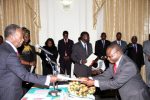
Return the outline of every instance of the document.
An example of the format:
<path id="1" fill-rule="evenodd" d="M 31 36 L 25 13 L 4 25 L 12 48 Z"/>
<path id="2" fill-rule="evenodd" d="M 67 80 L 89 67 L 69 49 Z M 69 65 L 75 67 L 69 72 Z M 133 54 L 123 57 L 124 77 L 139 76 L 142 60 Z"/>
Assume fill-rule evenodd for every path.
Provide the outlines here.
<path id="1" fill-rule="evenodd" d="M 85 63 L 85 65 L 89 67 L 97 57 L 96 55 L 92 53 L 86 60 L 88 61 Z"/>

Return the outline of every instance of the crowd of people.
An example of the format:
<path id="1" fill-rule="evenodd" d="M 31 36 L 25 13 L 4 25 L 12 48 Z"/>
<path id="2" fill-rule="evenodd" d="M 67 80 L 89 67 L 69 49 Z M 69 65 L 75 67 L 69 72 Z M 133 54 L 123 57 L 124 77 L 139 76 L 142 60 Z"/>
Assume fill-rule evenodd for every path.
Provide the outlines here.
<path id="1" fill-rule="evenodd" d="M 149 100 L 150 96 L 148 89 L 150 86 L 150 33 L 149 36 L 149 40 L 144 41 L 143 46 L 136 41 L 138 41 L 137 36 L 132 36 L 131 43 L 127 44 L 127 42 L 121 39 L 122 37 L 122 33 L 117 31 L 116 36 L 116 40 L 112 42 L 106 39 L 107 35 L 105 32 L 101 33 L 100 39 L 95 42 L 95 51 L 93 51 L 92 45 L 90 42 L 90 38 L 89 33 L 85 31 L 81 32 L 81 33 L 78 39 L 79 41 L 76 43 L 72 40 L 68 38 L 69 33 L 66 31 L 63 32 L 63 38 L 58 41 L 58 46 L 56 46 L 53 39 L 49 38 L 45 41 L 45 45 L 42 47 L 46 50 L 53 54 L 50 55 L 41 50 L 39 54 L 42 60 L 43 76 L 35 74 L 36 63 L 36 59 L 37 53 L 34 46 L 29 43 L 31 42 L 30 35 L 30 30 L 25 27 L 21 27 L 15 24 L 11 24 L 6 27 L 4 32 L 5 42 L 2 36 L 0 36 L 0 81 L 1 79 L 0 85 L 1 89 L 0 90 L 0 100 L 19 100 L 23 94 L 25 94 L 33 85 L 33 83 L 44 85 L 48 85 L 52 82 L 59 80 L 56 76 L 53 75 L 56 65 L 55 63 L 51 63 L 47 60 L 47 56 L 53 61 L 57 63 L 57 59 L 59 54 L 60 74 L 64 74 L 71 75 L 71 67 L 74 62 L 74 74 L 76 77 L 80 77 L 80 81 L 89 86 L 93 85 L 100 88 L 102 90 L 114 89 L 118 89 L 122 100 Z M 93 64 L 93 65 L 97 63 L 96 61 L 99 59 L 104 61 L 106 68 L 106 70 L 101 73 L 97 73 L 93 76 L 91 64 L 91 66 L 87 66 L 84 64 L 88 61 L 86 60 L 93 52 L 97 57 Z M 142 79 L 140 73 L 141 67 L 145 64 L 146 68 L 147 86 Z M 143 55 L 143 54 L 145 54 L 145 60 Z M 21 91 L 23 87 L 23 92 Z"/>

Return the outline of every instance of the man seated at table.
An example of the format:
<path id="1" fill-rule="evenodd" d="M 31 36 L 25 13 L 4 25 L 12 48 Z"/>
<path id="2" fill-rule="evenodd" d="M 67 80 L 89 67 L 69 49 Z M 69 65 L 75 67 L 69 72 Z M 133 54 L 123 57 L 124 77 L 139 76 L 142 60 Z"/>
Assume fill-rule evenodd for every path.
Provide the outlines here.
<path id="1" fill-rule="evenodd" d="M 121 97 L 121 100 L 149 100 L 150 96 L 147 85 L 146 85 L 142 79 L 142 78 L 136 65 L 130 58 L 123 54 L 123 52 L 118 44 L 113 44 L 108 47 L 106 52 L 107 58 L 110 62 L 111 64 L 109 68 L 102 74 L 96 76 L 91 79 L 87 78 L 81 78 L 80 80 L 87 85 L 90 86 L 94 85 L 94 86 L 98 87 L 102 90 L 114 89 L 118 89 L 119 93 Z"/>
<path id="2" fill-rule="evenodd" d="M 12 24 L 10 25 L 8 25 L 5 29 L 4 34 L 6 41 L 2 44 L 0 46 L 0 100 L 20 100 L 22 95 L 22 80 L 38 84 L 43 85 L 49 85 L 50 82 L 54 82 L 58 80 L 59 79 L 55 76 L 45 76 L 34 74 L 31 73 L 27 71 L 21 63 L 18 56 L 17 55 L 18 53 L 17 48 L 20 47 L 23 41 L 23 35 L 22 30 L 18 25 Z"/>

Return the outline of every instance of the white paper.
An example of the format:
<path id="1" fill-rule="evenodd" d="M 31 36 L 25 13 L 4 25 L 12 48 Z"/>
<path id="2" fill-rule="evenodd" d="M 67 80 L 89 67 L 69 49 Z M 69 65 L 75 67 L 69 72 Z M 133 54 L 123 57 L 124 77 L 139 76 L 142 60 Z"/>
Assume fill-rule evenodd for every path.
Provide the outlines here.
<path id="1" fill-rule="evenodd" d="M 84 64 L 87 66 L 90 66 L 92 64 L 93 60 L 94 60 L 98 57 L 96 55 L 92 53 L 86 60 L 88 61 Z"/>
<path id="2" fill-rule="evenodd" d="M 79 81 L 79 79 L 77 78 L 71 78 L 58 74 L 57 77 L 58 79 L 65 80 L 74 80 Z"/>

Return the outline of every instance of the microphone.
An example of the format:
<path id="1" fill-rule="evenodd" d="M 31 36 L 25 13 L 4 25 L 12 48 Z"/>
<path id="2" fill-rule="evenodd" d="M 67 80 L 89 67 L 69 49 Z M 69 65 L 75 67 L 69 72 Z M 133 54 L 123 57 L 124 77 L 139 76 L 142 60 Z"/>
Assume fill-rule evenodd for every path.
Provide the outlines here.
<path id="1" fill-rule="evenodd" d="M 40 49 L 46 53 L 46 54 L 53 55 L 53 54 L 42 47 L 37 44 L 36 43 L 35 47 Z"/>

